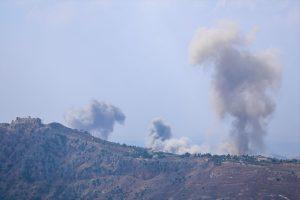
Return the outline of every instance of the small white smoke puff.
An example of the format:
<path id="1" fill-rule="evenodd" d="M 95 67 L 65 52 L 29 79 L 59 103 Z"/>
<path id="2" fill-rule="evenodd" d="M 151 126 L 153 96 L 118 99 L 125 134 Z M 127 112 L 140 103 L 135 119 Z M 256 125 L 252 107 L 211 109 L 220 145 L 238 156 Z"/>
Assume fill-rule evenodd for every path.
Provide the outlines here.
<path id="1" fill-rule="evenodd" d="M 190 153 L 199 153 L 204 151 L 208 151 L 201 146 L 195 145 L 190 145 L 189 139 L 185 137 L 177 138 L 172 138 L 172 134 L 170 126 L 165 123 L 162 119 L 158 118 L 157 118 L 153 120 L 152 120 L 149 131 L 148 144 L 146 145 L 150 148 L 155 151 L 160 151 L 179 154 Z"/>
<path id="2" fill-rule="evenodd" d="M 113 131 L 115 123 L 123 124 L 125 120 L 125 116 L 122 111 L 118 108 L 114 106 L 104 102 L 99 102 L 94 99 L 91 103 L 84 108 L 75 110 L 71 110 L 66 113 L 65 118 L 65 122 L 73 128 L 89 131 L 93 135 L 101 138 L 106 140 L 111 132 Z"/>
<path id="3" fill-rule="evenodd" d="M 214 73 L 212 82 L 213 90 L 212 95 L 214 103 L 214 107 L 218 116 L 222 118 L 229 115 L 233 120 L 232 124 L 231 141 L 228 142 L 234 146 L 230 148 L 235 150 L 230 153 L 242 154 L 263 151 L 264 147 L 263 138 L 266 133 L 266 127 L 270 116 L 276 107 L 271 93 L 278 88 L 281 78 L 281 66 L 276 60 L 275 53 L 270 50 L 258 53 L 254 53 L 249 50 L 248 46 L 253 38 L 253 33 L 247 36 L 242 35 L 234 23 L 221 23 L 215 28 L 200 28 L 196 34 L 190 45 L 190 63 L 194 65 L 205 65 L 214 67 Z"/>

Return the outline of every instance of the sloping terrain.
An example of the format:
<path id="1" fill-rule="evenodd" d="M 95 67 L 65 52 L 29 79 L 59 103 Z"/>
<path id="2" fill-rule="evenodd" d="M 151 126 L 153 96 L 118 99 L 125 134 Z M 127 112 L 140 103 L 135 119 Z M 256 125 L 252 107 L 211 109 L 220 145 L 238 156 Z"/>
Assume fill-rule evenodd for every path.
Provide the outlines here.
<path id="1" fill-rule="evenodd" d="M 86 132 L 70 129 L 58 123 L 42 124 L 40 119 L 30 118 L 18 118 L 9 124 L 5 123 L 0 124 L 0 199 L 300 199 L 300 164 L 298 160 L 288 160 L 284 161 L 256 156 L 213 156 L 209 154 L 201 155 L 177 155 L 158 152 L 152 152 L 147 149 L 113 143 L 93 137 Z"/>

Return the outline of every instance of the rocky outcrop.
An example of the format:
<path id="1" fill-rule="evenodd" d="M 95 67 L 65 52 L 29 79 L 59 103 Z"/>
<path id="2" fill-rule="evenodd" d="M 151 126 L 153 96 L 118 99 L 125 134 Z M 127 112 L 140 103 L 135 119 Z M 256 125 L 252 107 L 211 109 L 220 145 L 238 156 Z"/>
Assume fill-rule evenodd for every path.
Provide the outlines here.
<path id="1" fill-rule="evenodd" d="M 284 198 L 293 199 L 300 199 L 300 164 L 298 160 L 281 160 L 251 156 L 220 156 L 207 154 L 203 155 L 177 155 L 158 152 L 153 152 L 143 148 L 118 144 L 106 141 L 93 137 L 88 133 L 68 128 L 58 123 L 43 124 L 39 118 L 18 118 L 10 123 L 0 123 L 0 199 L 219 199 L 280 199 Z"/>

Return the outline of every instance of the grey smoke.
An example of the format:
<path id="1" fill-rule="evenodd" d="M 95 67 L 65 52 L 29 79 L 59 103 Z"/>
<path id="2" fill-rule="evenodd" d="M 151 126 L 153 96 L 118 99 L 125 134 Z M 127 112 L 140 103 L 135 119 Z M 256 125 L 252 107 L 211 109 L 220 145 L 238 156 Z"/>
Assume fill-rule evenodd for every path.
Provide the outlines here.
<path id="1" fill-rule="evenodd" d="M 153 120 L 152 121 L 149 131 L 149 145 L 151 146 L 155 146 L 155 143 L 158 141 L 164 141 L 171 138 L 172 136 L 171 130 L 170 126 L 165 123 L 162 119 L 158 118 Z"/>
<path id="2" fill-rule="evenodd" d="M 164 122 L 164 120 L 160 118 L 153 119 L 150 125 L 148 138 L 148 142 L 147 147 L 155 151 L 160 151 L 172 153 L 183 154 L 188 152 L 189 153 L 197 153 L 205 151 L 202 146 L 195 145 L 191 145 L 188 138 L 184 137 L 178 138 L 173 138 L 170 126 Z"/>
<path id="3" fill-rule="evenodd" d="M 104 102 L 100 102 L 96 100 L 92 100 L 86 107 L 78 109 L 68 111 L 65 116 L 65 121 L 66 119 L 67 124 L 74 128 L 84 130 L 91 132 L 93 136 L 99 137 L 106 140 L 112 131 L 113 133 L 115 123 L 123 124 L 125 120 L 125 116 L 119 108 L 112 105 Z"/>
<path id="4" fill-rule="evenodd" d="M 244 35 L 240 32 L 235 24 L 231 23 L 221 23 L 215 28 L 202 28 L 197 32 L 190 45 L 190 60 L 191 64 L 213 67 L 212 90 L 215 111 L 221 119 L 229 115 L 232 120 L 232 129 L 230 133 L 230 143 L 234 150 L 230 153 L 243 154 L 264 151 L 264 143 L 263 139 L 266 134 L 266 130 L 269 119 L 275 108 L 273 93 L 279 86 L 281 77 L 281 67 L 276 58 L 276 54 L 273 50 L 268 50 L 260 52 L 253 52 L 249 50 L 249 45 L 254 38 L 252 33 Z"/>

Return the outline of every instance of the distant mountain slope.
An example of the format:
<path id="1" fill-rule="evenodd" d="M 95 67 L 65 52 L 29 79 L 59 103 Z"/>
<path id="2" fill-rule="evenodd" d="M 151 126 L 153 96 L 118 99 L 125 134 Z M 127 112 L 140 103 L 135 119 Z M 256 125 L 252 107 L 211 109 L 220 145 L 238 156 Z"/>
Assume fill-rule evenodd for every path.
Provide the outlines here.
<path id="1" fill-rule="evenodd" d="M 87 133 L 65 127 L 59 123 L 42 124 L 40 119 L 30 118 L 18 118 L 9 124 L 4 123 L 0 124 L 0 199 L 300 199 L 300 163 L 296 160 L 282 161 L 263 157 L 243 156 L 212 156 L 208 154 L 204 155 L 176 155 L 164 153 L 154 153 L 143 148 L 122 145 L 95 138 Z"/>

